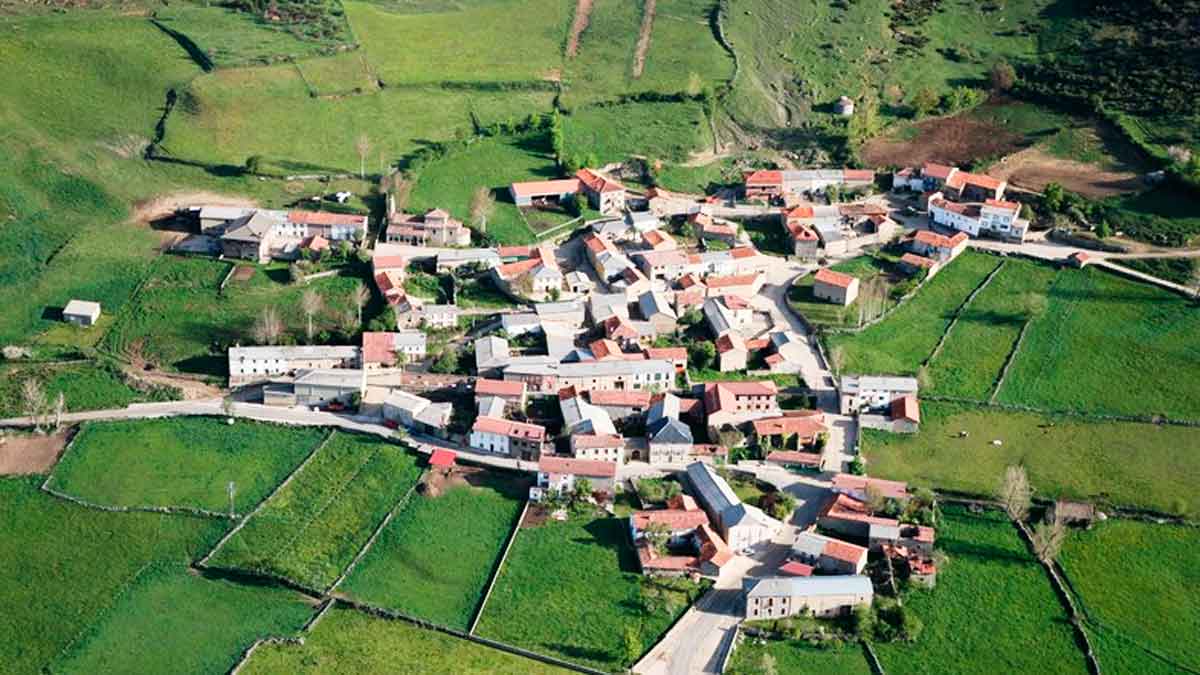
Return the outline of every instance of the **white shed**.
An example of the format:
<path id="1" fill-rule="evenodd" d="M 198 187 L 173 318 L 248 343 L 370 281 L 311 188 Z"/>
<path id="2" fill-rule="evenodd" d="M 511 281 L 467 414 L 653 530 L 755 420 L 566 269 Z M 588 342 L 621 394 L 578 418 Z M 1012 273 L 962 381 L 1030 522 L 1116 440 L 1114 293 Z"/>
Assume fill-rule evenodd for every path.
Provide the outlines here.
<path id="1" fill-rule="evenodd" d="M 101 314 L 101 305 L 96 302 L 71 299 L 67 304 L 62 313 L 63 320 L 81 326 L 88 327 L 94 325 L 98 320 Z"/>

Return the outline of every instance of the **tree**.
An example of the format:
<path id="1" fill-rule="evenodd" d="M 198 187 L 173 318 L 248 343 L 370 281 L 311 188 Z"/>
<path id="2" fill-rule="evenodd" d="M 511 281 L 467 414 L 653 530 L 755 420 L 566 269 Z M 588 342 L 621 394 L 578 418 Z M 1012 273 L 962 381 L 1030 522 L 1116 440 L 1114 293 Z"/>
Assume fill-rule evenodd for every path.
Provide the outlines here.
<path id="1" fill-rule="evenodd" d="M 351 298 L 357 311 L 357 323 L 360 327 L 362 323 L 362 312 L 370 296 L 370 292 L 364 284 L 360 283 L 355 289 Z"/>
<path id="2" fill-rule="evenodd" d="M 1042 196 L 1044 205 L 1051 213 L 1056 213 L 1061 211 L 1065 203 L 1065 193 L 1062 185 L 1055 182 L 1050 182 L 1044 187 Z"/>
<path id="3" fill-rule="evenodd" d="M 643 645 L 637 627 L 632 625 L 626 625 L 624 628 L 623 638 L 624 652 L 624 662 L 630 666 L 635 663 L 641 657 L 643 650 Z"/>
<path id="4" fill-rule="evenodd" d="M 1200 300 L 1200 265 L 1194 262 L 1193 265 L 1190 281 L 1194 292 L 1194 296 L 1196 300 Z"/>
<path id="5" fill-rule="evenodd" d="M 689 361 L 695 369 L 702 370 L 712 366 L 717 354 L 715 346 L 711 341 L 693 343 L 689 348 Z"/>
<path id="6" fill-rule="evenodd" d="M 1016 72 L 1012 65 L 1005 61 L 1000 61 L 992 66 L 990 73 L 990 80 L 992 88 L 995 93 L 1002 93 L 1011 90 L 1016 82 Z"/>
<path id="7" fill-rule="evenodd" d="M 23 410 L 34 424 L 36 431 L 42 432 L 42 417 L 47 405 L 46 395 L 40 382 L 32 377 L 22 383 L 21 391 Z"/>
<path id="8" fill-rule="evenodd" d="M 1095 227 L 1095 233 L 1098 238 L 1105 239 L 1112 236 L 1112 232 L 1111 227 L 1106 220 L 1100 220 Z"/>
<path id="9" fill-rule="evenodd" d="M 348 261 L 352 250 L 352 245 L 348 240 L 342 239 L 337 242 L 335 249 L 335 251 L 339 258 L 344 261 Z"/>
<path id="10" fill-rule="evenodd" d="M 260 173 L 264 161 L 262 157 L 258 155 L 253 155 L 246 159 L 244 167 L 247 173 L 256 174 Z"/>
<path id="11" fill-rule="evenodd" d="M 360 179 L 365 179 L 365 160 L 370 151 L 371 147 L 370 139 L 365 132 L 358 137 L 355 148 L 360 158 Z"/>
<path id="12" fill-rule="evenodd" d="M 859 475 L 857 476 L 865 475 L 865 465 L 861 456 L 855 456 L 849 465 L 849 472 L 853 475 Z"/>
<path id="13" fill-rule="evenodd" d="M 314 289 L 308 289 L 302 294 L 301 301 L 301 306 L 306 318 L 306 336 L 310 345 L 312 343 L 314 332 L 314 326 L 313 319 L 316 314 L 321 311 L 323 304 L 322 296 Z"/>
<path id="14" fill-rule="evenodd" d="M 768 652 L 763 652 L 759 659 L 758 668 L 759 672 L 763 675 L 778 675 L 777 663 L 775 657 Z"/>
<path id="15" fill-rule="evenodd" d="M 472 224 L 481 232 L 486 233 L 487 229 L 487 222 L 493 212 L 495 204 L 495 199 L 491 190 L 484 186 L 479 186 L 474 191 L 471 198 L 469 208 L 469 216 Z"/>
<path id="16" fill-rule="evenodd" d="M 935 91 L 929 87 L 924 87 L 915 93 L 911 103 L 914 115 L 918 119 L 925 116 L 934 111 L 939 103 L 939 98 Z"/>
<path id="17" fill-rule="evenodd" d="M 277 344 L 283 332 L 283 323 L 274 307 L 264 307 L 253 327 L 253 339 L 260 344 L 273 345 Z"/>
<path id="18" fill-rule="evenodd" d="M 1031 502 L 1033 490 L 1029 483 L 1024 466 L 1014 465 L 1006 468 L 1005 474 L 997 495 L 998 500 L 1011 520 L 1020 521 L 1027 517 Z"/>
<path id="19" fill-rule="evenodd" d="M 1037 524 L 1031 538 L 1032 547 L 1037 558 L 1044 563 L 1050 564 L 1058 557 L 1067 536 L 1066 526 L 1061 517 L 1057 515 L 1049 522 L 1042 521 Z"/>
<path id="20" fill-rule="evenodd" d="M 450 374 L 456 372 L 459 366 L 459 356 L 457 350 L 453 348 L 446 348 L 430 366 L 430 372 L 442 374 Z"/>
<path id="21" fill-rule="evenodd" d="M 829 351 L 829 357 L 830 365 L 835 373 L 840 373 L 843 369 L 846 360 L 845 351 L 841 345 L 832 347 Z"/>
<path id="22" fill-rule="evenodd" d="M 875 514 L 883 512 L 886 506 L 886 500 L 885 496 L 878 488 L 873 485 L 867 485 L 865 492 L 865 505 L 871 514 Z"/>
<path id="23" fill-rule="evenodd" d="M 720 446 L 729 449 L 737 447 L 743 444 L 744 438 L 740 431 L 726 424 L 726 427 L 718 431 L 717 435 L 717 439 Z"/>
<path id="24" fill-rule="evenodd" d="M 667 544 L 670 538 L 670 529 L 665 523 L 659 522 L 651 522 L 643 532 L 644 537 L 659 555 L 667 555 Z"/>

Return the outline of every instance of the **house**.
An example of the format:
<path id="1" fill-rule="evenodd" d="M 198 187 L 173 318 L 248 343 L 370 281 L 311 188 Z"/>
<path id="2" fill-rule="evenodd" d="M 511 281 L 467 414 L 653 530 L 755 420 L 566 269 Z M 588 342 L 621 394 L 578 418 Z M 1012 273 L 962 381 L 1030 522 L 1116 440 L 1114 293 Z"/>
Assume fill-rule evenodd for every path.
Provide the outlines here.
<path id="1" fill-rule="evenodd" d="M 696 461 L 686 467 L 686 476 L 696 501 L 706 512 L 719 533 L 732 549 L 739 551 L 750 549 L 765 541 L 770 541 L 783 528 L 783 523 L 770 517 L 756 507 L 743 503 L 726 481 L 707 463 Z"/>
<path id="2" fill-rule="evenodd" d="M 487 417 L 504 418 L 506 414 L 506 403 L 503 399 L 493 396 L 476 397 L 476 417 Z"/>
<path id="3" fill-rule="evenodd" d="M 733 553 L 711 526 L 707 516 L 688 495 L 678 495 L 670 500 L 666 509 L 634 512 L 629 519 L 630 535 L 638 552 L 639 564 L 644 574 L 654 575 L 677 576 L 690 573 L 717 577 L 721 570 L 733 557 Z M 646 535 L 646 530 L 660 528 L 666 530 L 668 553 L 661 554 Z"/>
<path id="4" fill-rule="evenodd" d="M 785 230 L 792 244 L 794 255 L 805 261 L 815 260 L 819 255 L 820 240 L 815 229 L 804 222 L 804 217 L 812 217 L 812 208 L 800 207 L 782 213 Z"/>
<path id="5" fill-rule="evenodd" d="M 651 279 L 675 280 L 684 275 L 692 266 L 689 255 L 680 250 L 674 249 L 663 250 L 641 251 L 634 253 L 633 257 L 644 274 Z"/>
<path id="6" fill-rule="evenodd" d="M 301 370 L 322 370 L 346 368 L 355 368 L 360 365 L 361 351 L 358 346 L 253 346 L 249 347 L 231 347 L 227 354 L 230 388 L 269 380 L 273 377 L 291 375 Z"/>
<path id="7" fill-rule="evenodd" d="M 364 332 L 362 338 L 362 366 L 367 369 L 393 367 L 399 364 L 414 362 L 426 358 L 426 335 L 419 330 L 404 330 L 397 332 Z"/>
<path id="8" fill-rule="evenodd" d="M 853 575 L 862 573 L 866 565 L 868 557 L 868 548 L 852 544 L 811 532 L 801 532 L 797 536 L 792 548 L 792 558 L 802 563 L 813 565 L 818 569 L 828 574 Z"/>
<path id="9" fill-rule="evenodd" d="M 355 369 L 312 369 L 298 371 L 293 381 L 293 389 L 296 405 L 309 407 L 316 406 L 322 407 L 332 404 L 352 405 L 365 392 L 365 370 Z"/>
<path id="10" fill-rule="evenodd" d="M 776 383 L 769 381 L 712 382 L 704 384 L 704 402 L 708 427 L 718 430 L 727 425 L 734 426 L 756 419 L 779 416 L 781 412 L 776 398 L 778 391 Z"/>
<path id="11" fill-rule="evenodd" d="M 893 431 L 900 433 L 916 433 L 919 429 L 920 419 L 919 402 L 915 395 L 910 394 L 898 397 L 891 402 L 890 413 L 893 424 Z"/>
<path id="12" fill-rule="evenodd" d="M 925 273 L 927 278 L 933 276 L 940 267 L 938 262 L 930 258 L 913 253 L 904 253 L 900 259 L 900 267 L 908 275 L 915 275 L 921 272 Z"/>
<path id="13" fill-rule="evenodd" d="M 198 222 L 199 230 L 202 234 L 219 235 L 230 223 L 238 221 L 251 215 L 255 209 L 240 207 L 214 206 L 188 207 L 188 214 Z"/>
<path id="14" fill-rule="evenodd" d="M 654 326 L 656 333 L 669 333 L 676 330 L 678 319 L 667 298 L 663 293 L 656 291 L 647 291 L 638 298 L 639 310 L 643 320 L 650 322 Z"/>
<path id="15" fill-rule="evenodd" d="M 950 237 L 926 230 L 922 230 L 915 233 L 910 243 L 909 247 L 915 254 L 935 261 L 944 263 L 954 259 L 967 248 L 969 238 L 967 234 L 960 232 Z"/>
<path id="16" fill-rule="evenodd" d="M 585 272 L 578 270 L 565 274 L 565 285 L 570 292 L 582 295 L 590 293 L 595 289 L 595 284 Z"/>
<path id="17" fill-rule="evenodd" d="M 546 432 L 544 426 L 490 417 L 477 417 L 471 431 L 469 442 L 470 447 L 518 459 L 535 460 L 541 456 L 545 443 Z"/>
<path id="18" fill-rule="evenodd" d="M 509 190 L 514 203 L 518 206 L 537 206 L 542 203 L 562 203 L 578 194 L 581 188 L 580 181 L 576 178 L 555 180 L 522 182 L 512 183 Z"/>
<path id="19" fill-rule="evenodd" d="M 779 448 L 784 449 L 793 444 L 797 450 L 815 446 L 820 438 L 828 432 L 824 416 L 819 410 L 798 410 L 796 411 L 785 411 L 781 416 L 757 419 L 752 422 L 753 431 L 757 444 L 763 448 Z"/>
<path id="20" fill-rule="evenodd" d="M 802 576 L 747 578 L 743 579 L 744 615 L 746 619 L 761 620 L 787 617 L 805 613 L 818 617 L 831 617 L 849 615 L 855 607 L 871 605 L 873 598 L 873 587 L 870 579 L 860 575 L 800 577 Z"/>
<path id="21" fill-rule="evenodd" d="M 646 530 L 654 526 L 660 526 L 665 528 L 670 538 L 669 543 L 677 545 L 701 526 L 709 524 L 709 519 L 706 513 L 698 506 L 693 498 L 687 495 L 678 495 L 669 500 L 668 508 L 651 510 L 635 511 L 629 517 L 630 537 L 636 542 L 643 538 Z"/>
<path id="22" fill-rule="evenodd" d="M 780 450 L 774 450 L 768 454 L 765 461 L 788 469 L 797 469 L 803 471 L 823 471 L 823 462 L 822 455 L 818 453 Z"/>
<path id="23" fill-rule="evenodd" d="M 623 463 L 625 450 L 625 442 L 622 436 L 615 434 L 572 434 L 569 442 L 572 456 L 579 459 L 611 462 L 617 464 Z"/>
<path id="24" fill-rule="evenodd" d="M 832 478 L 832 488 L 835 493 L 849 496 L 860 501 L 866 501 L 871 492 L 885 498 L 904 502 L 910 498 L 906 482 L 896 481 L 839 473 Z"/>
<path id="25" fill-rule="evenodd" d="M 603 409 L 592 405 L 573 387 L 566 387 L 559 391 L 558 398 L 561 414 L 566 430 L 571 434 L 617 435 L 617 431 L 611 419 Z"/>
<path id="26" fill-rule="evenodd" d="M 729 295 L 706 299 L 703 305 L 703 313 L 710 330 L 715 337 L 731 332 L 740 332 L 750 327 L 753 319 L 753 310 L 747 301 L 738 296 Z"/>
<path id="27" fill-rule="evenodd" d="M 807 193 L 819 194 L 834 186 L 847 189 L 855 189 L 868 188 L 874 184 L 874 172 L 869 170 L 835 169 L 817 169 L 813 170 L 763 170 L 746 172 L 744 179 L 744 191 L 747 199 L 765 199 L 769 201 L 782 200 L 787 197 Z"/>
<path id="28" fill-rule="evenodd" d="M 436 403 L 417 395 L 397 389 L 392 389 L 383 402 L 383 416 L 385 420 L 420 433 L 445 437 L 453 410 L 451 403 Z"/>
<path id="29" fill-rule="evenodd" d="M 289 229 L 285 213 L 277 211 L 255 210 L 247 217 L 228 223 L 219 239 L 222 253 L 225 257 L 245 259 L 265 263 L 271 259 L 271 251 L 282 231 Z"/>
<path id="30" fill-rule="evenodd" d="M 591 404 L 602 409 L 614 420 L 624 420 L 642 415 L 650 408 L 651 392 L 644 390 L 591 390 L 586 393 Z"/>
<path id="31" fill-rule="evenodd" d="M 643 233 L 642 238 L 643 244 L 652 250 L 658 251 L 678 249 L 678 245 L 675 240 L 670 234 L 658 229 L 654 229 Z"/>
<path id="32" fill-rule="evenodd" d="M 872 527 L 899 527 L 899 520 L 873 515 L 865 502 L 845 494 L 835 493 L 820 512 L 817 521 L 818 526 L 825 530 L 864 540 L 868 538 Z"/>
<path id="33" fill-rule="evenodd" d="M 581 193 L 586 196 L 590 207 L 606 215 L 617 213 L 625 210 L 627 192 L 625 186 L 589 168 L 583 168 L 576 172 L 575 177 L 579 181 Z"/>
<path id="34" fill-rule="evenodd" d="M 1095 505 L 1087 502 L 1058 499 L 1050 508 L 1047 516 L 1049 521 L 1059 520 L 1068 525 L 1080 525 L 1089 527 L 1098 519 L 1099 515 Z"/>
<path id="35" fill-rule="evenodd" d="M 943 187 L 960 201 L 1001 200 L 1003 197 L 1007 182 L 984 175 L 955 170 L 944 182 Z"/>
<path id="36" fill-rule="evenodd" d="M 694 440 L 690 427 L 680 420 L 681 400 L 671 392 L 656 397 L 647 413 L 646 422 L 646 430 L 648 449 L 646 461 L 653 464 L 684 464 L 691 454 Z"/>
<path id="37" fill-rule="evenodd" d="M 511 356 L 508 340 L 494 336 L 485 336 L 475 340 L 474 346 L 476 372 L 481 375 L 492 370 L 502 368 L 509 363 Z"/>
<path id="38" fill-rule="evenodd" d="M 78 326 L 89 327 L 94 325 L 100 317 L 102 312 L 100 303 L 75 299 L 71 299 L 67 304 L 62 311 L 62 317 L 63 321 L 74 324 Z"/>
<path id="39" fill-rule="evenodd" d="M 897 547 L 922 556 L 932 556 L 936 535 L 935 528 L 910 524 L 891 524 L 877 523 L 869 525 L 868 534 L 868 545 L 871 550 L 882 550 L 886 551 L 891 547 Z"/>
<path id="40" fill-rule="evenodd" d="M 893 400 L 900 397 L 917 394 L 919 386 L 917 379 L 912 377 L 853 375 L 846 375 L 841 378 L 840 389 L 840 409 L 843 414 L 850 414 L 868 410 L 888 410 Z"/>
<path id="41" fill-rule="evenodd" d="M 507 294 L 520 297 L 532 297 L 537 298 L 549 295 L 561 290 L 564 279 L 552 246 L 544 244 L 533 249 L 530 258 L 502 264 L 491 269 L 492 278 L 499 288 Z"/>
<path id="42" fill-rule="evenodd" d="M 364 215 L 298 210 L 289 210 L 286 217 L 288 222 L 301 238 L 319 237 L 331 241 L 362 241 L 366 236 L 368 228 L 368 217 Z"/>
<path id="43" fill-rule="evenodd" d="M 677 373 L 681 374 L 686 370 L 687 364 L 687 349 L 684 347 L 645 347 L 643 351 L 644 358 L 654 360 L 663 360 L 671 362 L 675 366 Z"/>
<path id="44" fill-rule="evenodd" d="M 1028 231 L 1029 221 L 1019 218 L 1020 208 L 1019 203 L 988 199 L 981 203 L 965 203 L 949 201 L 940 193 L 935 193 L 929 196 L 929 208 L 930 218 L 934 223 L 955 229 L 973 236 L 985 234 L 1008 240 L 1023 242 Z"/>
<path id="45" fill-rule="evenodd" d="M 474 387 L 474 392 L 477 403 L 481 398 L 494 397 L 503 401 L 506 408 L 515 411 L 524 410 L 527 402 L 527 391 L 524 383 L 484 378 L 475 380 Z"/>
<path id="46" fill-rule="evenodd" d="M 436 260 L 436 270 L 439 274 L 449 272 L 467 265 L 476 265 L 485 269 L 492 269 L 500 265 L 502 261 L 499 253 L 496 249 L 484 248 L 477 249 L 464 249 L 442 250 L 438 252 Z M 378 243 L 376 249 L 377 253 L 379 249 Z"/>
<path id="47" fill-rule="evenodd" d="M 742 298 L 751 298 L 758 294 L 764 282 L 764 275 L 757 273 L 724 276 L 710 276 L 705 279 L 707 297 L 717 297 L 731 295 L 738 296 Z"/>
<path id="48" fill-rule="evenodd" d="M 513 363 L 504 369 L 504 380 L 526 382 L 531 392 L 556 392 L 563 388 L 572 386 L 581 391 L 634 389 L 667 389 L 673 386 L 675 373 L 674 365 L 670 361 L 650 360 L 634 361 L 629 360 L 534 364 Z"/>
<path id="49" fill-rule="evenodd" d="M 470 231 L 462 222 L 451 217 L 447 211 L 440 209 L 432 209 L 421 215 L 408 214 L 395 211 L 393 198 L 389 194 L 388 203 L 389 210 L 386 228 L 383 234 L 384 242 L 423 246 L 448 247 L 452 246 L 465 247 L 470 246 Z"/>
<path id="50" fill-rule="evenodd" d="M 819 299 L 843 306 L 847 306 L 854 302 L 859 292 L 859 280 L 854 276 L 838 272 L 828 268 L 822 268 L 814 275 L 813 294 Z"/>
<path id="51" fill-rule="evenodd" d="M 809 347 L 806 339 L 791 330 L 786 331 L 775 331 L 770 334 L 768 341 L 773 353 L 768 355 L 765 360 L 769 370 L 774 373 L 800 373 L 802 363 L 809 352 Z"/>
<path id="52" fill-rule="evenodd" d="M 527 334 L 536 334 L 542 332 L 541 321 L 535 313 L 531 312 L 522 312 L 518 313 L 507 313 L 501 315 L 501 328 L 507 336 L 514 338 Z"/>
<path id="53" fill-rule="evenodd" d="M 547 455 L 539 458 L 538 467 L 537 488 L 554 490 L 560 493 L 572 493 L 575 489 L 580 480 L 589 480 L 593 492 L 599 492 L 611 494 L 615 491 L 616 473 L 617 466 L 615 462 L 578 459 Z"/>
<path id="54" fill-rule="evenodd" d="M 416 314 L 416 318 L 419 324 L 426 328 L 432 329 L 451 328 L 458 326 L 459 311 L 456 305 L 446 304 L 424 304 Z"/>
<path id="55" fill-rule="evenodd" d="M 718 337 L 715 342 L 718 359 L 718 371 L 723 372 L 741 371 L 746 369 L 749 352 L 746 341 L 739 332 L 727 331 Z"/>
<path id="56" fill-rule="evenodd" d="M 629 302 L 624 293 L 592 293 L 588 299 L 588 308 L 592 323 L 598 326 L 613 316 L 617 316 L 626 319 L 630 319 Z"/>
<path id="57" fill-rule="evenodd" d="M 584 325 L 586 318 L 586 309 L 582 300 L 569 300 L 571 301 L 548 302 L 534 304 L 535 313 L 542 322 L 558 323 L 571 328 L 580 328 Z"/>
<path id="58" fill-rule="evenodd" d="M 662 224 L 662 222 L 656 214 L 649 210 L 645 211 L 630 211 L 626 213 L 626 221 L 635 233 L 643 235 L 647 234 L 652 231 L 659 230 Z"/>

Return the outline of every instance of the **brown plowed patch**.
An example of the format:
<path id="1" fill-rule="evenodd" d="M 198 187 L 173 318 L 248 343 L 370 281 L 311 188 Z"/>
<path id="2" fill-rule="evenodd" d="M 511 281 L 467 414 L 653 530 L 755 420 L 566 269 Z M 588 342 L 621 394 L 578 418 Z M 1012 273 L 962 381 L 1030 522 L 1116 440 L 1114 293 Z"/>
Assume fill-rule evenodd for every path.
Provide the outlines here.
<path id="1" fill-rule="evenodd" d="M 252 200 L 247 198 L 203 191 L 187 191 L 167 194 L 137 202 L 133 206 L 133 218 L 135 222 L 147 224 L 172 216 L 181 207 L 204 205 L 220 206 L 253 207 L 258 205 Z"/>
<path id="2" fill-rule="evenodd" d="M 1054 157 L 1037 148 L 1030 148 L 1012 155 L 988 169 L 987 174 L 1007 181 L 1014 186 L 1039 192 L 1050 182 L 1058 183 L 1068 190 L 1090 198 L 1103 198 L 1136 191 L 1145 188 L 1140 177 L 1135 171 L 1117 169 L 1113 170 L 1103 168 L 1099 165 Z"/>
<path id="3" fill-rule="evenodd" d="M 917 166 L 929 161 L 953 164 L 964 164 L 974 159 L 1009 154 L 1020 149 L 1023 137 L 983 120 L 961 116 L 927 120 L 916 124 L 915 134 L 905 141 L 894 137 L 882 137 L 870 140 L 863 148 L 862 156 L 867 166 Z"/>
<path id="4" fill-rule="evenodd" d="M 587 27 L 590 19 L 590 15 L 593 5 L 593 0 L 577 0 L 577 3 L 571 28 L 566 47 L 566 58 L 574 58 L 578 53 L 580 37 Z"/>
<path id="5" fill-rule="evenodd" d="M 53 434 L 43 435 L 28 433 L 6 434 L 0 437 L 0 475 L 17 475 L 46 473 L 53 467 L 69 439 L 68 430 Z"/>
<path id="6" fill-rule="evenodd" d="M 651 39 L 656 7 L 656 0 L 645 0 L 643 15 L 636 47 L 632 74 L 633 78 L 640 78 L 644 70 L 645 62 Z"/>

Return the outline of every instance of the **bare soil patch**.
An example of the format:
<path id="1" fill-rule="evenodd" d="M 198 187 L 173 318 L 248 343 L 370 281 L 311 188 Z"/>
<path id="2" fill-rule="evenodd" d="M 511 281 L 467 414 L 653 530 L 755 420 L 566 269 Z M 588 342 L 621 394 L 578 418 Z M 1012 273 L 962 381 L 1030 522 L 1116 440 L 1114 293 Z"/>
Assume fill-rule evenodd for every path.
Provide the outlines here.
<path id="1" fill-rule="evenodd" d="M 152 198 L 135 202 L 133 206 L 133 220 L 138 223 L 148 224 L 171 217 L 179 208 L 198 205 L 210 205 L 244 207 L 258 206 L 253 199 L 204 191 L 184 191 L 162 195 Z"/>
<path id="2" fill-rule="evenodd" d="M 134 380 L 153 385 L 172 387 L 179 390 L 184 400 L 200 400 L 223 397 L 222 390 L 203 381 L 188 376 L 160 371 L 149 371 L 131 366 L 126 366 L 123 370 L 128 377 Z"/>
<path id="3" fill-rule="evenodd" d="M 1131 170 L 1107 169 L 1096 164 L 1058 158 L 1050 155 L 1038 148 L 1031 148 L 1015 153 L 989 168 L 987 174 L 1007 181 L 1014 186 L 1040 192 L 1049 182 L 1059 183 L 1066 189 L 1090 198 L 1102 198 L 1137 191 L 1144 187 L 1138 173 Z"/>
<path id="4" fill-rule="evenodd" d="M 577 0 L 573 21 L 567 43 L 565 53 L 567 58 L 574 58 L 578 53 L 580 37 L 588 26 L 593 5 L 593 0 Z"/>
<path id="5" fill-rule="evenodd" d="M 545 507 L 538 505 L 531 505 L 526 511 L 523 519 L 519 527 L 526 529 L 538 527 L 550 520 L 550 513 Z"/>
<path id="6" fill-rule="evenodd" d="M 645 0 L 643 15 L 638 40 L 636 44 L 632 75 L 635 79 L 640 77 L 644 70 L 645 62 L 651 39 L 656 7 L 656 0 Z"/>
<path id="7" fill-rule="evenodd" d="M 916 125 L 916 133 L 910 139 L 904 140 L 893 137 L 874 138 L 863 147 L 862 156 L 867 166 L 916 166 L 928 161 L 961 165 L 978 158 L 1005 155 L 1019 150 L 1024 139 L 1021 135 L 1010 132 L 990 122 L 965 116 L 954 116 L 923 121 Z"/>
<path id="8" fill-rule="evenodd" d="M 29 433 L 7 434 L 0 436 L 0 475 L 17 475 L 46 473 L 53 467 L 71 437 L 72 432 L 68 430 L 53 434 L 43 435 Z"/>
<path id="9" fill-rule="evenodd" d="M 232 277 L 233 281 L 244 282 L 252 278 L 257 268 L 250 266 L 238 266 L 235 270 Z"/>

